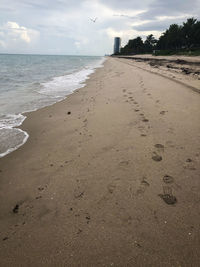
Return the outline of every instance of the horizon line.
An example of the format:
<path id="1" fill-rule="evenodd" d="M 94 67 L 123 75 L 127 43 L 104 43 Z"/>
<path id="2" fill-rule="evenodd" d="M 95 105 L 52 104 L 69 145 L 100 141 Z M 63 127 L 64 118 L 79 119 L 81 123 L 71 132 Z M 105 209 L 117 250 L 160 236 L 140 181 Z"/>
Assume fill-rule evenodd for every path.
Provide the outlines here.
<path id="1" fill-rule="evenodd" d="M 76 57 L 80 56 L 91 57 L 89 56 L 93 57 L 91 56 L 101 57 L 105 56 L 105 54 L 103 55 L 81 55 L 65 54 L 45 54 L 37 53 L 39 54 L 35 53 L 6 53 L 0 52 L 0 55 L 31 55 L 35 56 L 33 55 L 42 56 L 78 56 Z"/>

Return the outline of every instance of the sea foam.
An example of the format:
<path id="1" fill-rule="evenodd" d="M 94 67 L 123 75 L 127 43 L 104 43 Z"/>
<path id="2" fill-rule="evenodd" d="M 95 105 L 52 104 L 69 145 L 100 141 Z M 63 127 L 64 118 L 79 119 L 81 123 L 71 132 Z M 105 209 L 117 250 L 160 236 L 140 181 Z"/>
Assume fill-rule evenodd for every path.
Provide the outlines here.
<path id="1" fill-rule="evenodd" d="M 20 59 L 23 63 L 21 69 L 15 69 L 15 77 L 21 77 L 16 79 L 17 85 L 12 83 L 5 84 L 4 87 L 10 90 L 3 91 L 0 87 L 0 157 L 2 157 L 22 146 L 27 140 L 29 136 L 28 133 L 16 127 L 20 126 L 27 117 L 22 113 L 34 111 L 43 107 L 51 105 L 66 98 L 66 97 L 77 89 L 85 86 L 85 82 L 94 71 L 97 68 L 102 67 L 105 60 L 105 58 L 76 57 L 66 56 L 61 57 L 53 56 L 33 56 L 29 58 L 32 63 L 26 66 L 27 74 L 24 68 L 24 61 L 27 56 L 19 56 L 19 60 L 17 56 L 14 58 L 7 56 L 10 61 L 10 65 L 13 65 L 13 59 L 15 59 L 17 64 Z M 57 74 L 61 73 L 61 75 L 51 76 L 54 73 L 53 68 L 58 69 L 60 70 L 55 73 Z M 14 114 L 9 113 L 9 110 L 14 111 Z M 14 90 L 18 87 L 18 91 Z M 12 78 L 12 73 L 9 74 Z M 40 81 L 43 79 L 47 81 Z M 68 65 L 65 64 L 67 61 Z M 30 84 L 29 79 L 32 83 Z M 6 65 L 4 66 L 8 69 Z"/>

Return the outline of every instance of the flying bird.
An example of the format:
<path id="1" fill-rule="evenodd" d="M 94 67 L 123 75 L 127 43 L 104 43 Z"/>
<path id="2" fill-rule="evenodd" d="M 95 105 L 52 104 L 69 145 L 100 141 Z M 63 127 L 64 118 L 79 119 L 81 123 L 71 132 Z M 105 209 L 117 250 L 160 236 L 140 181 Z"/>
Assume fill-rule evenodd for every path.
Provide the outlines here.
<path id="1" fill-rule="evenodd" d="M 94 19 L 90 18 L 90 19 L 94 24 L 96 22 L 97 18 L 97 17 Z"/>

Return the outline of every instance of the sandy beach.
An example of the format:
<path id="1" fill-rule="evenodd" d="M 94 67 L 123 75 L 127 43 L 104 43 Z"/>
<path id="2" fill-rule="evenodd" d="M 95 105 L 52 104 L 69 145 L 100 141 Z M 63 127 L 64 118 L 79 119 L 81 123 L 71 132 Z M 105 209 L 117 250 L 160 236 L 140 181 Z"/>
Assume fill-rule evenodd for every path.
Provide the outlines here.
<path id="1" fill-rule="evenodd" d="M 26 144 L 0 160 L 0 266 L 84 266 L 130 266 L 195 267 L 199 266 L 200 252 L 200 96 L 200 84 L 198 73 L 195 77 L 182 73 L 155 67 L 143 62 L 132 62 L 128 59 L 120 58 L 108 58 L 103 67 L 90 76 L 86 86 L 69 95 L 64 101 L 28 114 L 21 128 L 26 131 L 30 136 Z"/>

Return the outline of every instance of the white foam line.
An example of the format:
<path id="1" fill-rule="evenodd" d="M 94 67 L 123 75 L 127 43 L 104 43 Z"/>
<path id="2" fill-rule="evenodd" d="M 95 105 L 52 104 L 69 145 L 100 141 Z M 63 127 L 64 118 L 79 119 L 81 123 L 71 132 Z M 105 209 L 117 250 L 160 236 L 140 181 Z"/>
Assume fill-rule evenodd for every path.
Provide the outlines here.
<path id="1" fill-rule="evenodd" d="M 17 114 L 19 115 L 21 115 L 24 117 L 22 121 L 17 125 L 12 126 L 8 127 L 5 126 L 1 126 L 0 129 L 16 129 L 21 132 L 23 132 L 25 136 L 22 143 L 18 145 L 13 148 L 9 148 L 6 152 L 2 153 L 0 153 L 0 158 L 1 158 L 14 151 L 25 144 L 29 137 L 28 133 L 18 128 L 14 128 L 17 126 L 23 125 L 22 124 L 26 118 L 27 117 L 21 114 Z M 71 94 L 76 91 L 76 90 L 81 88 L 85 86 L 85 84 L 84 82 L 89 79 L 91 74 L 94 73 L 97 68 L 101 68 L 103 67 L 105 62 L 108 59 L 104 57 L 103 57 L 101 61 L 96 65 L 92 68 L 90 70 L 91 72 L 86 75 L 85 79 L 80 82 L 75 89 L 64 96 L 63 97 L 63 98 L 58 101 L 57 101 L 47 106 L 50 106 L 67 98 L 68 95 Z M 24 113 L 31 112 L 39 109 L 41 108 L 35 108 L 35 109 L 27 111 L 21 112 Z"/>
<path id="2" fill-rule="evenodd" d="M 10 153 L 16 150 L 20 147 L 25 144 L 29 137 L 28 133 L 20 129 L 17 129 L 18 131 L 23 132 L 25 136 L 21 144 L 18 145 L 13 148 L 9 148 L 6 152 L 0 154 L 0 158 L 1 158 Z M 9 128 L 7 129 L 11 129 L 13 128 Z"/>

